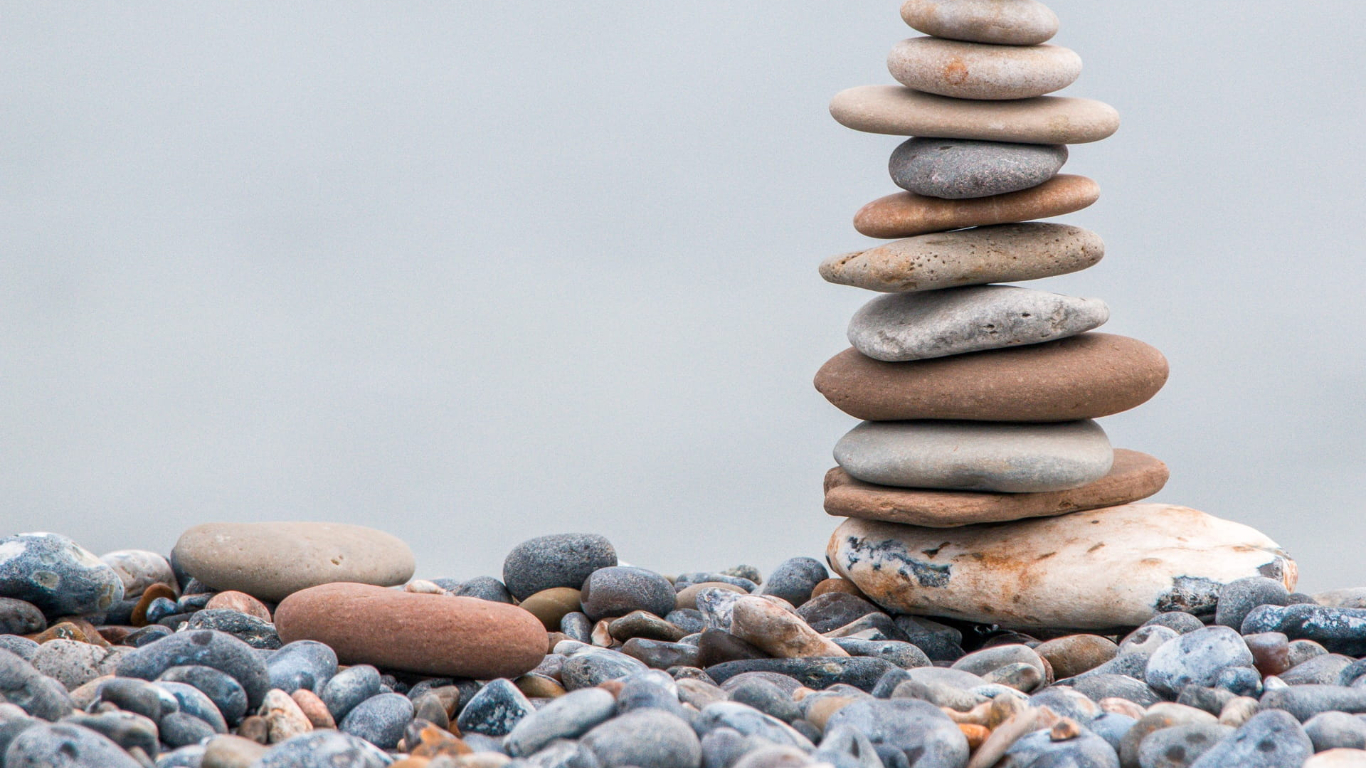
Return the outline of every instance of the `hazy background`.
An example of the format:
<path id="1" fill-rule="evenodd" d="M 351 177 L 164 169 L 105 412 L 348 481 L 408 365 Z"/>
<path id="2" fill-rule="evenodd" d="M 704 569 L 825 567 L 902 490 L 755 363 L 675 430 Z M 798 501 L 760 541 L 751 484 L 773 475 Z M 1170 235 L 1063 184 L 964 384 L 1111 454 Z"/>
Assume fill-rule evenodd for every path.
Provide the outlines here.
<path id="1" fill-rule="evenodd" d="M 666 571 L 755 563 L 767 571 L 788 555 L 820 554 L 837 521 L 821 511 L 821 481 L 834 443 L 853 423 L 811 388 L 813 372 L 843 347 L 848 316 L 872 295 L 821 281 L 818 261 L 866 243 L 849 225 L 858 206 L 893 190 L 884 166 L 898 139 L 846 131 L 827 117 L 828 98 L 846 86 L 892 82 L 882 63 L 890 46 L 913 33 L 899 21 L 896 2 L 684 3 L 3 3 L 0 8 L 0 492 L 4 529 L 65 531 L 96 552 L 133 546 L 167 551 L 185 527 L 212 520 L 318 519 L 374 524 L 411 542 L 423 576 L 498 574 L 506 550 L 534 534 L 584 530 L 608 534 L 625 560 Z M 1259 526 L 1299 558 L 1305 590 L 1364 584 L 1366 375 L 1363 239 L 1366 2 L 1050 0 L 1087 70 L 1067 93 L 1103 99 L 1120 109 L 1125 125 L 1109 142 L 1076 147 L 1066 170 L 1099 180 L 1102 202 L 1066 220 L 1101 232 L 1109 251 L 1097 269 L 1030 285 L 1108 300 L 1114 318 L 1105 330 L 1139 337 L 1166 352 L 1172 381 L 1149 405 L 1103 422 L 1115 445 L 1149 451 L 1170 463 L 1174 478 L 1159 498 Z"/>

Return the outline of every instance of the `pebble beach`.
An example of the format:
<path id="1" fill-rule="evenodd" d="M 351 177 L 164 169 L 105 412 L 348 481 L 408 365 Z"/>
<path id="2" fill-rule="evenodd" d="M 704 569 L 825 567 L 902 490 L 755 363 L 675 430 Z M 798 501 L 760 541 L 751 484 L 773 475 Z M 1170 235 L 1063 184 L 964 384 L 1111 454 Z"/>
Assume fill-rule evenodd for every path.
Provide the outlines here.
<path id="1" fill-rule="evenodd" d="M 26 532 L 0 538 L 0 768 L 1270 768 L 1366 768 L 1366 587 L 1298 593 L 1299 564 L 1264 532 L 1178 504 L 1154 501 L 1172 472 L 1157 456 L 1111 445 L 1101 419 L 1145 405 L 1168 381 L 1168 360 L 1145 341 L 1098 331 L 1111 317 L 1105 301 L 1008 285 L 1085 271 L 1106 255 L 1100 234 L 1044 219 L 1083 211 L 1101 198 L 1097 181 L 1064 171 L 1074 146 L 1106 140 L 1120 129 L 1118 112 L 1100 100 L 1052 95 L 1082 78 L 1082 57 L 1052 41 L 1061 21 L 1039 0 L 904 0 L 900 19 L 918 34 L 893 46 L 886 63 L 894 84 L 853 87 L 834 96 L 830 116 L 852 130 L 900 137 L 886 168 L 896 192 L 866 204 L 852 218 L 856 233 L 885 241 L 823 260 L 817 271 L 829 283 L 876 294 L 848 321 L 849 344 L 815 373 L 815 390 L 858 423 L 835 444 L 823 496 L 834 533 L 769 570 L 695 556 L 695 571 L 660 573 L 597 533 L 547 531 L 507 551 L 501 572 L 456 578 L 430 574 L 388 524 L 188 521 L 170 552 L 131 548 L 96 555 L 76 532 Z"/>

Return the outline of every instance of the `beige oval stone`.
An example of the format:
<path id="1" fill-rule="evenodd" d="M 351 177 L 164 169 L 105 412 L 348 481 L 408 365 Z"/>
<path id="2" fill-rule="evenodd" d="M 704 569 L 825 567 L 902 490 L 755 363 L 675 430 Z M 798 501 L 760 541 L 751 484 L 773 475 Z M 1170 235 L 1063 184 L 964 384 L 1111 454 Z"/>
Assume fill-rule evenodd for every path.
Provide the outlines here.
<path id="1" fill-rule="evenodd" d="M 1055 35 L 1059 28 L 1059 20 L 1055 13 L 1039 0 L 905 0 L 901 7 L 901 15 L 906 24 L 920 32 L 940 38 L 1001 45 L 1034 45 L 1044 43 Z"/>
<path id="2" fill-rule="evenodd" d="M 1021 223 L 923 235 L 829 258 L 819 266 L 820 276 L 829 282 L 885 293 L 900 293 L 935 290 L 952 287 L 1031 280 L 1071 273 L 1093 266 L 1104 257 L 1104 243 L 1096 233 L 1074 226 L 1046 223 Z"/>
<path id="3" fill-rule="evenodd" d="M 878 238 L 907 238 L 925 234 L 975 227 L 1022 222 L 1068 214 L 1089 207 L 1099 199 L 1099 186 L 1091 179 L 1075 175 L 1061 174 L 1036 187 L 1006 194 L 958 200 L 924 196 L 904 191 L 880 198 L 863 206 L 854 217 L 854 227 L 862 235 Z"/>
<path id="4" fill-rule="evenodd" d="M 1117 132 L 1120 122 L 1118 112 L 1106 103 L 1088 99 L 1049 96 L 1007 101 L 981 101 L 958 99 L 921 92 L 902 86 L 873 85 L 850 88 L 836 95 L 830 104 L 830 112 L 837 121 L 851 129 L 878 134 L 1044 144 L 1078 144 L 1102 140 Z"/>
<path id="5" fill-rule="evenodd" d="M 581 590 L 567 587 L 555 587 L 532 594 L 519 604 L 521 608 L 531 613 L 539 619 L 548 631 L 558 631 L 563 617 L 569 613 L 581 610 Z"/>
<path id="6" fill-rule="evenodd" d="M 918 361 L 891 363 L 876 361 L 850 349 L 829 360 L 815 376 L 815 387 L 846 414 L 869 421 L 945 419 L 989 421 L 1050 422 L 1098 418 L 1122 412 L 1146 402 L 1160 390 L 1168 376 L 1168 363 L 1158 350 L 1138 340 L 1110 334 L 1087 333 L 1054 342 Z"/>
<path id="7" fill-rule="evenodd" d="M 763 650 L 776 658 L 846 657 L 850 654 L 808 625 L 801 617 L 762 597 L 745 596 L 736 601 L 733 609 L 731 634 Z"/>
<path id="8" fill-rule="evenodd" d="M 237 590 L 269 602 L 278 602 L 293 593 L 322 584 L 348 582 L 386 586 L 403 585 L 413 575 L 415 564 L 412 552 L 404 542 L 388 533 L 358 525 L 312 522 L 259 522 L 251 523 L 212 523 L 195 526 L 180 536 L 172 555 L 189 574 L 216 591 Z"/>
<path id="9" fill-rule="evenodd" d="M 927 37 L 906 39 L 894 46 L 887 59 L 888 70 L 899 83 L 916 90 L 960 99 L 1003 100 L 1039 97 L 1065 88 L 1081 77 L 1082 59 L 1073 51 L 1062 46 L 1043 45 L 1010 47 Z"/>
<path id="10" fill-rule="evenodd" d="M 1116 448 L 1111 472 L 1100 480 L 1077 489 L 1039 493 L 1007 494 L 896 488 L 860 482 L 838 467 L 829 470 L 825 482 L 825 510 L 830 515 L 936 528 L 947 528 L 1067 514 L 1073 512 L 1127 504 L 1150 497 L 1162 489 L 1169 478 L 1169 470 L 1163 462 L 1144 453 Z"/>
<path id="11" fill-rule="evenodd" d="M 289 694 L 314 729 L 328 729 L 337 727 L 335 721 L 325 704 L 317 694 L 306 688 L 301 688 Z"/>
<path id="12" fill-rule="evenodd" d="M 1293 591 L 1298 576 L 1295 564 L 1277 544 L 1256 530 L 1188 508 L 1161 504 L 1134 504 L 1049 518 L 946 530 L 855 520 L 846 521 L 833 535 L 826 553 L 835 571 L 856 583 L 872 600 L 894 612 L 948 617 L 1021 629 L 1066 628 L 1098 630 L 1137 626 L 1163 611 L 1212 612 L 1221 587 L 1236 579 L 1257 576 L 1277 578 Z"/>
<path id="13" fill-rule="evenodd" d="M 750 594 L 741 587 L 723 582 L 701 582 L 684 588 L 677 593 L 675 609 L 697 609 L 697 597 L 701 590 L 713 588 L 743 594 Z"/>
<path id="14" fill-rule="evenodd" d="M 544 658 L 548 645 L 547 632 L 536 617 L 519 607 L 472 598 L 418 594 L 360 584 L 342 583 L 317 586 L 291 595 L 278 605 L 274 619 L 281 641 L 314 640 L 332 647 L 342 664 L 370 664 L 377 667 L 430 675 L 481 679 L 514 678 L 535 668 Z"/>

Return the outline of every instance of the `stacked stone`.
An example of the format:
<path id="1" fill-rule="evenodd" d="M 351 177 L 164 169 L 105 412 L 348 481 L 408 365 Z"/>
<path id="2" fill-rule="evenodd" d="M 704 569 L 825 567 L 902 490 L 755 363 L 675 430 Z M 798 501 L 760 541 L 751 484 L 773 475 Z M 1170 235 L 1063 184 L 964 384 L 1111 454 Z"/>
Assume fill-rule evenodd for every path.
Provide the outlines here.
<path id="1" fill-rule="evenodd" d="M 1104 140 L 1119 128 L 1117 111 L 1094 100 L 1047 96 L 1079 79 L 1082 60 L 1068 48 L 1045 44 L 1059 29 L 1056 14 L 1036 0 L 906 0 L 900 12 L 908 25 L 924 34 L 894 46 L 887 63 L 899 86 L 864 86 L 841 92 L 830 105 L 836 121 L 859 131 L 909 136 L 891 155 L 890 176 L 904 191 L 873 201 L 854 216 L 857 232 L 893 242 L 826 260 L 819 270 L 827 281 L 883 293 L 859 310 L 848 327 L 852 348 L 835 356 L 816 374 L 816 388 L 841 410 L 862 420 L 835 448 L 836 467 L 826 477 L 826 511 L 852 519 L 837 530 L 828 550 L 833 566 L 881 604 L 895 610 L 1031 628 L 1134 626 L 1165 610 L 1212 612 L 1222 585 L 1246 576 L 1273 576 L 1293 588 L 1296 569 L 1272 540 L 1249 528 L 1185 508 L 1137 503 L 1162 489 L 1169 471 L 1159 459 L 1132 450 L 1114 450 L 1097 419 L 1134 408 L 1152 398 L 1166 382 L 1169 366 L 1159 351 L 1136 339 L 1095 332 L 1110 316 L 1105 302 L 1002 284 L 1086 270 L 1104 256 L 1101 237 L 1080 227 L 1035 221 L 1085 209 L 1098 199 L 1099 185 L 1084 176 L 1060 174 L 1070 145 Z"/>

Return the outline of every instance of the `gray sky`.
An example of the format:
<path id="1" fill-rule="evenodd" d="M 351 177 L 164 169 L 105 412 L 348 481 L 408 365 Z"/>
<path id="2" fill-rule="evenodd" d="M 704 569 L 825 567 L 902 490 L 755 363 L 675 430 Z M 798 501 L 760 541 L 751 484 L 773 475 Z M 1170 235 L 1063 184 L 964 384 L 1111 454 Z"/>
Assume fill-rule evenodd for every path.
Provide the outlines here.
<path id="1" fill-rule="evenodd" d="M 819 280 L 819 260 L 867 243 L 849 224 L 859 205 L 893 190 L 884 166 L 898 139 L 849 132 L 827 117 L 828 98 L 846 86 L 889 82 L 884 55 L 908 30 L 891 2 L 685 3 L 3 3 L 0 21 L 0 485 L 6 530 L 61 530 L 98 552 L 133 546 L 167 551 L 184 527 L 214 519 L 326 519 L 377 525 L 411 542 L 423 576 L 496 574 L 509 547 L 536 534 L 580 530 L 608 534 L 625 560 L 667 571 L 753 563 L 767 570 L 789 555 L 820 554 L 837 521 L 821 512 L 821 481 L 835 441 L 854 424 L 811 388 L 814 371 L 843 347 L 848 316 L 872 295 Z M 1114 442 L 1167 460 L 1174 478 L 1159 498 L 1259 526 L 1299 558 L 1305 590 L 1366 584 L 1366 559 L 1342 556 L 1366 535 L 1365 349 L 1352 330 L 1366 323 L 1362 245 L 1365 3 L 1052 1 L 1064 24 L 1056 41 L 1081 53 L 1086 72 L 1066 93 L 1108 100 L 1125 121 L 1110 141 L 1075 148 L 1066 170 L 1099 180 L 1102 202 L 1064 220 L 1099 231 L 1109 248 L 1099 267 L 1030 286 L 1106 299 L 1114 317 L 1105 330 L 1148 340 L 1170 358 L 1172 381 L 1148 406 L 1102 422 Z"/>

